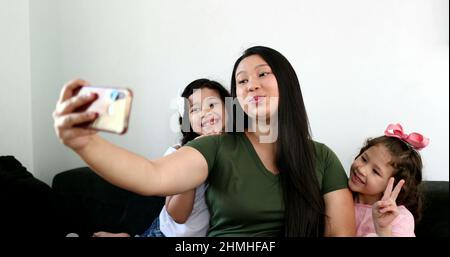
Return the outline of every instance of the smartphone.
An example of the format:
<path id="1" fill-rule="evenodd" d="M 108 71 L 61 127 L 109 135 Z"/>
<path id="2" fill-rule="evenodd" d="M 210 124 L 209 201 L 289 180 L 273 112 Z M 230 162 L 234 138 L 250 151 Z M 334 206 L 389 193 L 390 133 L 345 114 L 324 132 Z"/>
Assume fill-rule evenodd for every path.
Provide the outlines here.
<path id="1" fill-rule="evenodd" d="M 92 122 L 79 125 L 82 127 L 86 127 L 97 130 L 119 134 L 124 134 L 128 129 L 129 119 L 133 95 L 131 90 L 127 88 L 120 88 L 96 86 L 85 86 L 79 89 L 78 95 L 83 94 L 96 93 L 98 97 L 94 102 L 77 110 L 78 111 L 88 111 L 97 112 L 98 116 L 96 120 Z"/>

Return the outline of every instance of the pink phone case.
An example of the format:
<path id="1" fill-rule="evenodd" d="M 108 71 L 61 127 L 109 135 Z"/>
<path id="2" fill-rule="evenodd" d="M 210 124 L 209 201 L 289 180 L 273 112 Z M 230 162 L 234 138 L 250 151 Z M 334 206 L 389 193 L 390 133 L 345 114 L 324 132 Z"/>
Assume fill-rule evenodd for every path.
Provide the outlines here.
<path id="1" fill-rule="evenodd" d="M 88 124 L 86 126 L 93 129 L 108 132 L 120 134 L 125 134 L 128 128 L 130 111 L 131 111 L 132 93 L 131 89 L 123 88 L 100 87 L 94 86 L 87 86 L 81 88 L 78 94 L 87 94 L 93 92 L 97 94 L 98 98 L 89 106 L 84 110 L 88 111 L 97 112 L 99 115 L 95 121 Z"/>

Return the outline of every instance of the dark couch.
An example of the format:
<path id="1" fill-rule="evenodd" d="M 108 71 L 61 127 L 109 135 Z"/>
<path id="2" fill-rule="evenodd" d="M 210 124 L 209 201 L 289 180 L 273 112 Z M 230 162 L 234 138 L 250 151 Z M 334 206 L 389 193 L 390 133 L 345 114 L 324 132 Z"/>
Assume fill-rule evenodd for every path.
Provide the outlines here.
<path id="1" fill-rule="evenodd" d="M 417 225 L 415 231 L 417 237 L 448 237 L 450 229 L 449 226 L 449 181 L 423 181 L 424 191 L 424 196 L 423 217 Z"/>
<path id="2" fill-rule="evenodd" d="M 33 231 L 40 235 L 57 236 L 64 236 L 69 233 L 76 233 L 80 236 L 91 236 L 95 231 L 124 232 L 134 235 L 142 233 L 158 215 L 164 203 L 164 197 L 146 197 L 135 194 L 111 185 L 86 167 L 74 169 L 57 174 L 53 179 L 52 188 L 35 178 L 14 158 L 1 156 L 0 161 L 0 204 L 1 208 L 0 217 L 0 232 L 5 235 L 15 235 L 20 236 Z M 449 191 L 449 181 L 424 181 L 424 188 L 425 199 L 423 217 L 416 227 L 416 236 L 421 237 L 449 237 L 449 207 L 448 203 Z"/>
<path id="3" fill-rule="evenodd" d="M 116 232 L 124 231 L 133 234 L 140 233 L 145 230 L 159 213 L 164 203 L 164 199 L 160 197 L 143 197 L 118 188 L 106 182 L 94 173 L 88 168 L 80 168 L 63 172 L 54 177 L 53 188 L 57 194 L 62 197 L 62 202 L 66 205 L 65 210 L 70 213 L 69 218 L 71 225 L 72 232 L 76 232 L 84 235 L 89 234 L 94 231 L 102 230 Z M 416 236 L 419 237 L 449 236 L 449 208 L 448 204 L 449 194 L 449 181 L 424 181 L 424 210 L 422 220 L 417 224 L 416 231 Z"/>
<path id="4" fill-rule="evenodd" d="M 52 187 L 37 179 L 17 160 L 12 156 L 0 156 L 0 235 L 11 237 L 43 236 L 63 237 L 69 233 L 76 233 L 80 236 L 91 236 L 93 232 L 102 230 L 112 232 L 127 232 L 133 235 L 141 233 L 150 225 L 154 218 L 158 216 L 164 203 L 164 197 L 145 197 L 127 191 L 114 186 L 99 177 L 88 168 L 81 168 L 63 172 L 54 177 Z"/>
<path id="5" fill-rule="evenodd" d="M 114 186 L 101 178 L 88 168 L 78 168 L 72 170 L 66 171 L 56 175 L 53 180 L 52 186 L 56 197 L 56 203 L 58 207 L 58 216 L 64 221 L 64 228 L 66 233 L 76 233 L 80 236 L 90 236 L 95 232 L 99 231 L 116 232 L 126 232 L 131 235 L 135 235 L 143 233 L 160 213 L 165 201 L 164 197 L 151 196 L 149 197 L 139 195 Z"/>
<path id="6" fill-rule="evenodd" d="M 8 237 L 46 236 L 60 235 L 59 228 L 57 222 L 58 218 L 55 212 L 54 195 L 51 187 L 36 178 L 23 167 L 21 163 L 12 156 L 0 156 L 0 235 Z"/>

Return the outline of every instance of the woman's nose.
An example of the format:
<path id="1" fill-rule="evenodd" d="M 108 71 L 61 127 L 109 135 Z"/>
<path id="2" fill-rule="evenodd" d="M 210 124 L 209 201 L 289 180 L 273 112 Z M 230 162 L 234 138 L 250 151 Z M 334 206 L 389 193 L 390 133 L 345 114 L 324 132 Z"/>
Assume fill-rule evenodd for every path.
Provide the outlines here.
<path id="1" fill-rule="evenodd" d="M 260 88 L 260 85 L 258 81 L 254 79 L 252 79 L 248 81 L 247 86 L 248 91 L 250 91 L 251 92 Z"/>

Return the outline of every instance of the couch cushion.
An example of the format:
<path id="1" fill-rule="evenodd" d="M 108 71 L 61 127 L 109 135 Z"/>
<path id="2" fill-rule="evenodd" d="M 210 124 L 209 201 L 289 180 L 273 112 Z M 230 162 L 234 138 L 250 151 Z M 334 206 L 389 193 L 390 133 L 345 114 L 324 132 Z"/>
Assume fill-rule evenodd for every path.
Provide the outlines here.
<path id="1" fill-rule="evenodd" d="M 138 234 L 144 232 L 145 230 L 159 214 L 164 203 L 164 198 L 155 196 L 147 197 L 130 192 L 113 185 L 103 179 L 87 167 L 83 167 L 63 172 L 55 176 L 52 184 L 57 200 L 60 219 L 63 221 L 66 232 L 70 232 L 77 233 L 81 236 L 90 236 L 97 231 L 120 232 L 126 232 L 132 235 Z"/>

